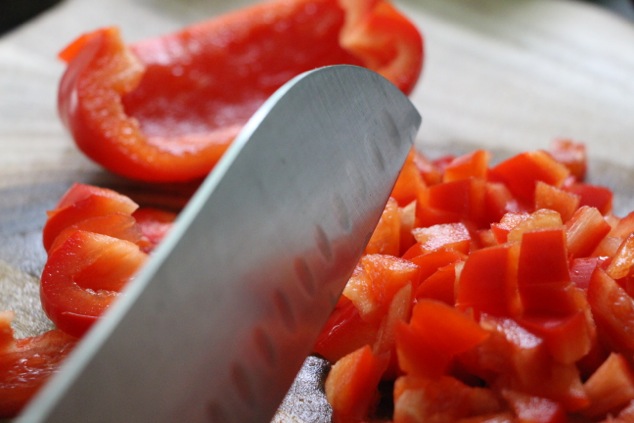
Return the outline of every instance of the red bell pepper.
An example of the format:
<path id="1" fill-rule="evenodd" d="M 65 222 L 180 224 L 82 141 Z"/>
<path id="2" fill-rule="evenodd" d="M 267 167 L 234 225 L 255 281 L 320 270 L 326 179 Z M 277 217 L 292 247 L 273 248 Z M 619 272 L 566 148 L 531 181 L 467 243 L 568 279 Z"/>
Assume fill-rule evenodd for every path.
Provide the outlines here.
<path id="1" fill-rule="evenodd" d="M 351 64 L 365 66 L 382 74 L 406 93 L 411 92 L 420 74 L 423 60 L 423 41 L 418 29 L 386 0 L 277 0 L 260 4 L 185 28 L 175 33 L 129 45 L 125 44 L 117 27 L 104 28 L 82 36 L 59 54 L 68 65 L 59 88 L 58 105 L 61 116 L 80 149 L 91 159 L 114 172 L 131 178 L 150 181 L 178 181 L 198 179 L 207 174 L 248 119 L 270 94 L 294 76 L 317 67 L 336 64 Z"/>

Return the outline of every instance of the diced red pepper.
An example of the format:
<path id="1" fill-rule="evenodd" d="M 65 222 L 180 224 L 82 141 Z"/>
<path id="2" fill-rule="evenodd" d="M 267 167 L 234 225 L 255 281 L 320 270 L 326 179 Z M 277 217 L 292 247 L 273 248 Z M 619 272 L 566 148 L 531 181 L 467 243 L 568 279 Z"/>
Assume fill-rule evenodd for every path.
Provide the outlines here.
<path id="1" fill-rule="evenodd" d="M 381 356 L 388 355 L 388 365 L 383 377 L 393 380 L 400 372 L 399 370 L 396 349 L 395 333 L 398 325 L 409 320 L 413 304 L 412 297 L 412 289 L 411 285 L 405 285 L 395 294 L 391 302 L 388 310 L 381 323 L 372 347 L 374 353 Z"/>
<path id="2" fill-rule="evenodd" d="M 525 232 L 522 237 L 520 249 L 518 271 L 518 284 L 521 290 L 523 286 L 541 284 L 549 284 L 566 285 L 570 280 L 565 233 L 562 227 L 558 229 L 547 229 Z"/>
<path id="3" fill-rule="evenodd" d="M 399 207 L 399 219 L 401 224 L 400 227 L 400 233 L 399 237 L 400 241 L 400 253 L 399 255 L 404 253 L 413 246 L 416 242 L 412 232 L 416 225 L 416 203 L 415 201 L 403 207 Z"/>
<path id="4" fill-rule="evenodd" d="M 414 295 L 416 299 L 430 299 L 439 301 L 452 306 L 455 304 L 455 287 L 459 271 L 457 268 L 462 266 L 462 262 L 455 262 L 439 268 L 430 276 L 421 281 Z"/>
<path id="5" fill-rule="evenodd" d="M 407 375 L 398 378 L 395 382 L 394 391 L 394 423 L 437 422 L 460 422 L 473 420 L 463 420 L 471 417 L 491 414 L 500 412 L 503 408 L 501 401 L 490 389 L 468 386 L 454 378 L 446 376 L 436 379 L 431 379 Z"/>
<path id="6" fill-rule="evenodd" d="M 632 233 L 634 232 L 634 212 L 630 212 L 629 214 L 622 218 L 618 219 L 614 222 L 614 226 L 612 230 L 609 235 L 623 239 L 624 239 Z M 608 218 L 606 215 L 606 219 Z"/>
<path id="7" fill-rule="evenodd" d="M 524 328 L 515 319 L 484 316 L 480 324 L 492 332 L 491 336 L 482 344 L 468 360 L 475 360 L 475 363 L 467 361 L 467 365 L 476 367 L 472 368 L 489 382 L 494 385 L 502 380 L 507 388 L 535 396 L 547 398 L 561 403 L 567 411 L 575 411 L 587 406 L 589 402 L 582 385 L 579 371 L 574 364 L 563 364 L 553 360 L 543 339 Z"/>
<path id="8" fill-rule="evenodd" d="M 542 151 L 531 151 L 516 155 L 502 162 L 490 169 L 491 179 L 505 183 L 509 189 L 520 201 L 530 205 L 534 204 L 536 183 L 542 181 L 556 187 L 560 187 L 571 172 L 563 165 L 559 163 L 548 154 Z"/>
<path id="9" fill-rule="evenodd" d="M 520 392 L 508 390 L 504 390 L 502 393 L 505 399 L 507 400 L 519 422 L 532 423 L 565 423 L 568 421 L 564 407 L 559 403 L 550 399 L 531 395 L 524 394 Z"/>
<path id="10" fill-rule="evenodd" d="M 575 189 L 585 189 L 581 181 L 585 167 L 585 153 L 572 143 L 553 147 L 571 151 L 522 153 L 487 171 L 482 155 L 448 156 L 431 162 L 432 168 L 443 176 L 425 179 L 426 186 L 408 206 L 417 210 L 411 226 L 416 243 L 404 251 L 403 257 L 418 266 L 420 282 L 413 290 L 414 307 L 407 323 L 402 318 L 409 311 L 400 292 L 393 300 L 397 318 L 386 318 L 381 324 L 394 330 L 394 346 L 402 374 L 395 382 L 393 422 L 441 421 L 474 422 L 509 421 L 554 422 L 602 418 L 610 410 L 605 422 L 629 422 L 634 414 L 634 400 L 629 397 L 630 364 L 607 390 L 603 382 L 587 385 L 591 378 L 596 382 L 611 352 L 631 357 L 634 349 L 630 334 L 634 332 L 634 293 L 633 246 L 634 213 L 621 218 L 608 213 L 607 201 L 594 201 L 596 208 Z M 484 387 L 503 403 L 476 416 L 463 410 L 463 383 Z M 473 181 L 484 182 L 483 202 L 472 203 Z M 391 345 L 391 331 L 377 345 Z M 573 154 L 559 162 L 554 159 L 559 154 Z M 624 393 L 610 397 L 608 391 L 621 389 Z M 617 396 L 619 405 L 606 407 Z M 392 370 L 385 377 L 392 378 L 399 375 Z M 602 192 L 591 187 L 588 192 Z"/>
<path id="11" fill-rule="evenodd" d="M 443 375 L 457 355 L 465 352 L 479 344 L 488 337 L 488 333 L 483 329 L 469 316 L 446 304 L 437 301 L 422 299 L 415 305 L 409 324 L 402 324 L 397 327 L 396 334 L 397 353 L 401 369 L 408 374 L 424 377 L 437 377 Z"/>
<path id="12" fill-rule="evenodd" d="M 419 168 L 416 163 L 416 159 L 419 154 L 415 149 L 412 149 L 407 157 L 396 181 L 392 191 L 391 196 L 396 199 L 400 206 L 405 206 L 417 200 L 422 195 L 426 195 L 427 185 Z"/>
<path id="13" fill-rule="evenodd" d="M 580 197 L 580 205 L 584 205 L 597 208 L 603 215 L 605 215 L 611 212 L 613 208 L 613 193 L 608 188 L 601 186 L 593 185 L 585 183 L 576 183 L 565 187 L 567 191 Z"/>
<path id="14" fill-rule="evenodd" d="M 472 241 L 471 235 L 467 227 L 461 222 L 456 223 L 438 224 L 427 227 L 413 228 L 412 233 L 418 245 L 416 250 L 419 254 L 423 254 L 441 249 L 454 250 L 464 254 L 468 253 L 470 249 Z"/>
<path id="15" fill-rule="evenodd" d="M 535 209 L 548 209 L 557 211 L 561 216 L 562 220 L 566 222 L 571 218 L 579 206 L 580 198 L 576 195 L 559 188 L 540 181 L 538 181 L 536 185 L 535 196 Z"/>
<path id="16" fill-rule="evenodd" d="M 371 408 L 375 406 L 379 398 L 378 391 L 378 385 L 387 365 L 385 357 L 375 355 L 369 346 L 364 346 L 342 358 L 334 364 L 325 381 L 325 390 L 326 396 L 333 409 L 333 423 L 356 423 L 363 420 L 368 414 Z"/>
<path id="17" fill-rule="evenodd" d="M 476 314 L 485 313 L 502 316 L 515 316 L 521 313 L 521 305 L 517 283 L 517 251 L 509 245 L 501 245 L 499 246 L 486 248 L 474 251 L 468 257 L 461 272 L 457 283 L 456 300 L 456 307 L 466 310 L 471 308 Z"/>
<path id="18" fill-rule="evenodd" d="M 458 222 L 462 220 L 468 220 L 478 227 L 484 226 L 486 185 L 485 181 L 481 179 L 469 178 L 467 179 L 460 179 L 449 182 L 445 182 L 429 187 L 429 200 L 428 204 L 429 208 L 438 210 L 446 215 L 444 223 L 451 222 Z M 420 219 L 422 226 L 426 223 L 425 219 L 421 215 Z"/>
<path id="19" fill-rule="evenodd" d="M 417 286 L 419 282 L 418 267 L 410 261 L 387 255 L 374 254 L 364 256 L 344 290 L 343 295 L 352 301 L 355 306 L 359 311 L 361 318 L 367 321 L 380 321 L 387 311 L 395 294 L 405 285 Z"/>
<path id="20" fill-rule="evenodd" d="M 583 311 L 578 311 L 572 314 L 563 316 L 525 316 L 519 320 L 520 324 L 543 339 L 549 352 L 557 362 L 565 364 L 573 364 L 588 354 L 593 346 L 596 335 L 593 321 L 589 320 L 587 314 Z"/>
<path id="21" fill-rule="evenodd" d="M 594 271 L 589 284 L 587 296 L 594 319 L 603 336 L 612 348 L 619 352 L 626 354 L 634 354 L 634 337 L 630 334 L 634 333 L 634 299 L 607 274 L 604 270 L 599 267 Z"/>
<path id="22" fill-rule="evenodd" d="M 417 244 L 408 250 L 402 257 L 408 259 L 417 265 L 419 269 L 419 276 L 422 280 L 427 278 L 437 271 L 440 268 L 466 258 L 467 256 L 453 249 L 448 249 L 442 248 L 429 252 L 422 252 Z"/>
<path id="23" fill-rule="evenodd" d="M 567 247 L 564 228 L 524 232 L 522 237 L 519 255 L 517 281 L 520 296 L 525 313 L 532 315 L 539 314 L 563 316 L 568 315 L 577 309 L 572 294 L 573 287 L 570 281 Z"/>
<path id="24" fill-rule="evenodd" d="M 555 160 L 568 168 L 571 174 L 577 181 L 581 182 L 585 180 L 587 169 L 587 150 L 584 144 L 567 139 L 560 139 L 553 141 L 548 151 L 548 153 L 552 155 Z"/>
<path id="25" fill-rule="evenodd" d="M 485 220 L 492 223 L 500 221 L 506 213 L 520 213 L 520 207 L 517 201 L 505 184 L 497 182 L 492 182 L 488 179 L 485 184 Z"/>
<path id="26" fill-rule="evenodd" d="M 612 258 L 606 270 L 607 274 L 612 278 L 616 280 L 624 278 L 630 274 L 634 265 L 634 233 L 632 233 L 622 243 L 616 253 Z"/>
<path id="27" fill-rule="evenodd" d="M 583 414 L 589 417 L 595 418 L 604 416 L 608 413 L 615 413 L 627 406 L 634 400 L 634 375 L 629 364 L 623 355 L 616 353 L 612 353 L 604 362 L 590 377 L 584 384 L 584 388 L 591 401 L 591 405 L 583 410 Z"/>
<path id="28" fill-rule="evenodd" d="M 595 207 L 583 206 L 576 211 L 568 222 L 566 222 L 568 251 L 575 257 L 582 257 L 590 255 L 597 247 L 603 238 L 609 233 L 611 228 L 602 215 Z"/>
<path id="29" fill-rule="evenodd" d="M 531 213 L 524 219 L 520 219 L 515 226 L 511 228 L 507 236 L 507 241 L 516 242 L 521 241 L 523 234 L 527 232 L 551 229 L 559 229 L 563 227 L 563 223 L 560 214 L 554 210 L 544 209 L 540 209 Z"/>
<path id="30" fill-rule="evenodd" d="M 597 257 L 584 257 L 580 258 L 575 258 L 571 260 L 570 271 L 571 280 L 576 287 L 586 291 L 590 283 L 590 280 L 595 269 L 601 264 L 602 260 Z"/>
<path id="31" fill-rule="evenodd" d="M 499 221 L 495 221 L 495 222 L 491 224 L 491 229 L 494 236 L 497 242 L 501 244 L 508 242 L 508 236 L 511 231 L 522 222 L 530 218 L 532 216 L 525 212 L 510 212 L 504 214 Z"/>
<path id="32" fill-rule="evenodd" d="M 394 198 L 390 197 L 384 209 L 381 217 L 366 247 L 365 254 L 386 254 L 394 256 L 399 256 L 401 247 L 401 222 L 398 204 Z"/>
<path id="33" fill-rule="evenodd" d="M 449 182 L 466 179 L 474 178 L 485 179 L 488 173 L 488 166 L 490 158 L 490 153 L 485 150 L 476 150 L 474 152 L 460 156 L 451 161 L 444 169 L 443 178 L 443 182 Z"/>
<path id="34" fill-rule="evenodd" d="M 342 296 L 329 318 L 316 341 L 313 351 L 333 364 L 346 355 L 364 346 L 373 344 L 379 331 L 379 322 L 368 322 L 362 319 L 358 310 L 350 300 Z"/>

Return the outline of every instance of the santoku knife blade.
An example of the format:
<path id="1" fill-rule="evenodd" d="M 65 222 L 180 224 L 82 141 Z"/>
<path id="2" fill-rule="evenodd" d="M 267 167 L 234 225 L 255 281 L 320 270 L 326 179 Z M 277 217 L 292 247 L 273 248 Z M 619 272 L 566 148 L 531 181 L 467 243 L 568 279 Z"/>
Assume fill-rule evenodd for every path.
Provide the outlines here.
<path id="1" fill-rule="evenodd" d="M 17 421 L 24 422 L 199 422 L 269 422 L 310 350 L 370 237 L 420 124 L 421 117 L 404 94 L 378 74 L 356 66 L 332 66 L 305 73 L 283 86 L 258 110 L 181 213 L 167 236 L 119 299 L 74 350 L 60 370 L 42 390 Z"/>

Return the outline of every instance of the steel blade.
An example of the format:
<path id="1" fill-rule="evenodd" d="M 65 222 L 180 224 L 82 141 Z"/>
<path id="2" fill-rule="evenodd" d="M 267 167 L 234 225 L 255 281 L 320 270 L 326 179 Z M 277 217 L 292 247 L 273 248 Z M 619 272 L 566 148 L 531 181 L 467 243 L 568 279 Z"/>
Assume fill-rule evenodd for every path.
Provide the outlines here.
<path id="1" fill-rule="evenodd" d="M 372 71 L 352 66 L 333 66 L 306 73 L 286 84 L 259 109 L 179 216 L 174 227 L 118 301 L 77 346 L 58 374 L 48 383 L 21 417 L 20 422 L 160 422 L 164 421 L 269 422 L 301 366 L 361 254 L 375 226 L 419 126 L 421 118 L 409 100 L 389 82 Z"/>

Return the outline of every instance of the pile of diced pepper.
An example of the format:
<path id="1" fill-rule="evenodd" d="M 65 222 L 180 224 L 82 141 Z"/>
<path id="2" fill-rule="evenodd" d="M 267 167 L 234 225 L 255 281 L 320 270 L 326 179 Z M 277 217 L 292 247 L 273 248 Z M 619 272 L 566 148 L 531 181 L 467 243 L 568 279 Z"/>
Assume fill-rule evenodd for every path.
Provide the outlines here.
<path id="1" fill-rule="evenodd" d="M 490 153 L 481 149 L 462 156 L 431 160 L 412 150 L 364 255 L 315 346 L 315 351 L 333 364 L 325 383 L 326 395 L 333 408 L 334 422 L 359 422 L 382 416 L 394 422 L 634 422 L 634 335 L 634 213 L 618 218 L 613 212 L 612 190 L 586 182 L 587 157 L 584 145 L 568 140 L 558 140 L 547 150 L 524 152 L 492 165 Z"/>

